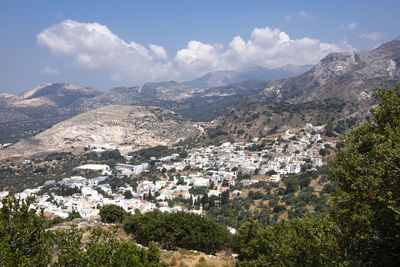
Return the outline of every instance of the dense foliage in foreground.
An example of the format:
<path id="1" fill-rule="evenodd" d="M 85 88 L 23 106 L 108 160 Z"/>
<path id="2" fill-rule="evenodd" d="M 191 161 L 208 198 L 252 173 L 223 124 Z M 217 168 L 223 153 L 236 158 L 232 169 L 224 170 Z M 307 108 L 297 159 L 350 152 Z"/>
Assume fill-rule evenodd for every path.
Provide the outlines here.
<path id="1" fill-rule="evenodd" d="M 149 249 L 140 248 L 132 240 L 116 240 L 114 233 L 98 228 L 93 229 L 88 239 L 84 241 L 82 232 L 77 229 L 73 229 L 65 231 L 45 231 L 45 219 L 42 212 L 35 209 L 28 209 L 33 199 L 21 200 L 9 197 L 2 200 L 3 206 L 0 211 L 0 266 L 7 266 L 119 266 L 162 266 L 165 264 L 160 263 L 160 251 L 154 243 L 149 243 Z"/>
<path id="2" fill-rule="evenodd" d="M 234 248 L 239 254 L 239 266 L 262 266 L 273 265 L 284 266 L 303 265 L 307 266 L 314 265 L 339 265 L 362 266 L 366 265 L 379 266 L 399 266 L 400 260 L 400 84 L 393 89 L 389 90 L 382 89 L 375 95 L 381 103 L 373 112 L 373 121 L 364 124 L 343 137 L 343 146 L 331 162 L 330 178 L 338 183 L 338 190 L 333 194 L 332 205 L 332 210 L 328 217 L 312 218 L 308 217 L 287 221 L 283 221 L 272 227 L 268 226 L 261 230 L 257 223 L 244 225 L 235 237 Z"/>
<path id="3" fill-rule="evenodd" d="M 280 222 L 274 226 L 267 226 L 261 229 L 258 223 L 254 222 L 243 225 L 235 236 L 233 245 L 235 250 L 239 253 L 239 266 L 327 266 L 334 265 L 341 257 L 341 252 L 338 246 L 337 238 L 339 235 L 339 230 L 331 218 L 324 216 L 318 217 L 307 217 Z"/>

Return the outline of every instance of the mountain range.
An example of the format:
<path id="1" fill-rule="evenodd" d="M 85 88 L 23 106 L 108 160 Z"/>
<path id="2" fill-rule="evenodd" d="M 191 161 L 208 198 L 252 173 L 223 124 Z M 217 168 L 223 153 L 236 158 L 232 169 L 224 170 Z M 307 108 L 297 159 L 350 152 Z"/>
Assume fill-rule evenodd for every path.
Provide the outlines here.
<path id="1" fill-rule="evenodd" d="M 296 76 L 303 73 L 307 71 L 313 67 L 312 65 L 286 65 L 282 67 L 275 69 L 270 69 L 259 66 L 251 67 L 247 69 L 243 69 L 240 71 L 217 71 L 208 73 L 196 79 L 189 81 L 183 82 L 183 84 L 193 88 L 208 88 L 224 86 L 236 83 L 247 80 L 274 80 Z"/>
<path id="2" fill-rule="evenodd" d="M 243 78 L 249 78 L 255 73 L 266 73 L 265 69 L 255 68 L 243 73 L 223 72 L 210 73 L 193 81 L 204 84 L 198 86 L 172 81 L 157 83 L 148 83 L 141 86 L 113 88 L 103 93 L 92 88 L 83 88 L 67 84 L 46 84 L 20 95 L 0 94 L 0 143 L 16 142 L 20 139 L 25 139 L 57 123 L 87 111 L 113 105 L 132 106 L 156 106 L 173 111 L 193 121 L 214 121 L 214 128 L 228 134 L 237 133 L 235 137 L 242 138 L 267 133 L 276 128 L 293 126 L 309 121 L 320 124 L 337 121 L 362 120 L 367 116 L 370 108 L 374 101 L 372 93 L 382 87 L 390 88 L 400 81 L 400 37 L 369 51 L 358 51 L 334 53 L 328 55 L 306 72 L 297 76 L 273 81 L 261 80 L 251 80 L 239 81 L 232 84 L 210 87 L 205 85 L 210 84 L 221 84 Z M 281 112 L 271 112 L 277 109 L 277 105 L 288 116 L 285 120 L 277 118 Z M 309 67 L 286 66 L 293 73 Z M 294 119 L 293 114 L 304 108 L 301 119 Z M 340 107 L 340 112 L 335 111 L 336 116 L 331 116 L 336 104 Z M 243 123 L 243 121 L 254 119 L 254 123 Z M 249 134 L 237 134 L 240 129 Z"/>

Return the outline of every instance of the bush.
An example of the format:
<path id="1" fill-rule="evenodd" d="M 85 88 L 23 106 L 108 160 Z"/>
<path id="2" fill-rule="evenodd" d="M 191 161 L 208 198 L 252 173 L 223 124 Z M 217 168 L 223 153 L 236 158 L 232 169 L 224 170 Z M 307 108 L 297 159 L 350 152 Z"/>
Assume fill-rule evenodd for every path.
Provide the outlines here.
<path id="1" fill-rule="evenodd" d="M 146 245 L 151 241 L 158 242 L 163 248 L 170 249 L 183 248 L 202 251 L 208 253 L 214 253 L 230 246 L 230 239 L 231 235 L 227 229 L 213 221 L 194 214 L 181 212 L 175 213 L 162 213 L 158 210 L 144 214 L 136 214 L 131 216 L 127 216 L 124 221 L 124 228 L 126 232 L 132 234 L 135 239 L 141 244 Z"/>
<path id="2" fill-rule="evenodd" d="M 127 214 L 123 208 L 119 206 L 112 204 L 108 205 L 106 205 L 100 208 L 100 210 L 99 214 L 102 222 L 111 223 L 117 223 L 115 222 L 121 223 L 126 215 Z"/>

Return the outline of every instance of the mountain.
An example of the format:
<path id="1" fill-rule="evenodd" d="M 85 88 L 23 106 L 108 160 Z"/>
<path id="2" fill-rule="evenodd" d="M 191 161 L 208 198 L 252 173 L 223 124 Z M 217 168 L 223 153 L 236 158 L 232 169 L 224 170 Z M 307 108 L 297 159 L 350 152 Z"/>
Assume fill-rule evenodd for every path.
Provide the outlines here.
<path id="1" fill-rule="evenodd" d="M 56 83 L 58 84 L 44 84 L 30 91 L 25 92 L 20 95 L 13 95 L 0 93 L 0 143 L 8 143 L 18 141 L 19 139 L 28 137 L 35 133 L 53 125 L 53 124 L 71 117 L 79 113 L 76 108 L 82 100 L 101 95 L 101 92 L 91 88 L 83 88 L 68 84 Z"/>
<path id="2" fill-rule="evenodd" d="M 338 98 L 345 102 L 347 106 L 348 114 L 361 113 L 353 116 L 361 117 L 366 115 L 373 101 L 370 94 L 381 87 L 391 88 L 400 81 L 400 37 L 396 39 L 370 51 L 358 51 L 329 54 L 311 69 L 298 76 L 274 81 L 253 80 L 258 77 L 269 80 L 273 75 L 303 72 L 308 66 L 297 66 L 289 65 L 276 70 L 269 70 L 257 67 L 239 72 L 217 72 L 206 75 L 198 81 L 204 85 L 191 84 L 197 88 L 193 88 L 187 85 L 172 81 L 157 83 L 148 83 L 141 86 L 115 88 L 103 93 L 90 88 L 83 88 L 66 84 L 46 84 L 18 96 L 6 94 L 0 94 L 0 143 L 14 142 L 32 135 L 47 128 L 56 123 L 89 110 L 111 105 L 156 106 L 174 111 L 189 119 L 199 121 L 210 121 L 234 109 L 257 103 L 270 103 L 274 101 L 285 101 L 293 104 L 313 102 L 333 98 Z M 210 87 L 210 84 L 224 84 L 229 82 L 231 84 Z M 245 79 L 245 81 L 231 83 L 231 81 Z"/>
<path id="3" fill-rule="evenodd" d="M 90 109 L 108 105 L 151 105 L 154 103 L 162 101 L 181 101 L 191 97 L 196 93 L 202 92 L 204 90 L 193 89 L 182 84 L 172 81 L 167 82 L 153 83 L 147 83 L 141 86 L 131 87 L 120 87 L 111 89 L 103 94 L 93 98 L 87 99 L 81 103 L 81 108 L 85 111 Z"/>
<path id="4" fill-rule="evenodd" d="M 21 141 L 0 151 L 0 158 L 19 157 L 29 157 L 47 154 L 54 152 L 82 152 L 84 147 L 91 144 L 104 145 L 125 145 L 133 147 L 134 149 L 150 147 L 160 145 L 170 145 L 191 137 L 195 137 L 203 132 L 202 127 L 170 111 L 155 107 L 125 106 L 109 106 L 89 111 L 57 124 L 46 130 L 26 140 Z"/>
<path id="5" fill-rule="evenodd" d="M 23 93 L 22 97 L 26 103 L 32 100 L 43 100 L 43 102 L 51 105 L 55 105 L 59 107 L 64 107 L 72 105 L 75 101 L 80 100 L 84 98 L 91 98 L 102 94 L 102 92 L 96 90 L 88 87 L 84 87 L 84 88 L 69 84 L 55 83 L 57 84 L 45 84 L 38 87 L 30 91 Z"/>
<path id="6" fill-rule="evenodd" d="M 361 103 L 371 97 L 371 93 L 382 87 L 390 88 L 400 81 L 400 37 L 390 42 L 383 44 L 377 48 L 370 51 L 359 51 L 336 53 L 329 54 L 310 70 L 302 75 L 292 78 L 275 81 L 268 86 L 258 95 L 265 100 L 279 99 L 286 100 L 293 102 L 303 102 L 333 97 L 337 97 L 357 103 Z"/>
<path id="7" fill-rule="evenodd" d="M 310 65 L 303 65 L 299 66 L 293 65 L 287 65 L 280 68 L 274 69 L 269 69 L 258 66 L 253 67 L 239 71 L 217 71 L 208 73 L 198 78 L 191 81 L 183 82 L 183 84 L 194 88 L 205 88 L 218 87 L 236 83 L 247 80 L 273 80 L 291 77 L 301 74 L 307 71 L 313 67 Z"/>
<path id="8" fill-rule="evenodd" d="M 292 103 L 279 101 L 267 103 L 255 103 L 234 109 L 226 114 L 217 118 L 207 130 L 205 137 L 205 142 L 212 140 L 216 141 L 239 140 L 250 140 L 255 137 L 260 138 L 294 128 L 303 128 L 307 123 L 311 123 L 315 126 L 329 125 L 330 132 L 328 134 L 332 137 L 341 133 L 346 129 L 349 128 L 362 121 L 358 113 L 354 112 L 350 103 L 338 98 L 327 98 L 329 99 L 311 101 L 302 103 Z"/>
<path id="9" fill-rule="evenodd" d="M 205 89 L 194 89 L 179 83 L 172 81 L 167 82 L 155 83 L 147 83 L 142 86 L 132 87 L 122 87 L 114 88 L 97 97 L 86 99 L 80 103 L 80 107 L 78 108 L 81 112 L 109 105 L 129 105 L 156 106 L 174 111 L 190 119 L 198 121 L 209 121 L 224 113 L 235 106 L 241 105 L 247 102 L 247 96 L 254 95 L 264 88 L 270 82 L 262 81 L 246 81 L 225 86 L 216 87 Z"/>
<path id="10" fill-rule="evenodd" d="M 216 119 L 213 127 L 208 130 L 208 136 L 212 139 L 223 139 L 232 138 L 245 139 L 262 136 L 293 127 L 299 127 L 309 122 L 315 125 L 328 125 L 327 132 L 330 136 L 338 135 L 345 130 L 362 122 L 370 116 L 369 110 L 375 101 L 371 94 L 379 88 L 392 88 L 395 84 L 400 83 L 400 37 L 369 51 L 358 51 L 329 54 L 310 70 L 303 74 L 296 77 L 274 81 L 268 84 L 264 89 L 249 97 L 248 102 L 253 104 L 236 108 L 228 113 Z"/>

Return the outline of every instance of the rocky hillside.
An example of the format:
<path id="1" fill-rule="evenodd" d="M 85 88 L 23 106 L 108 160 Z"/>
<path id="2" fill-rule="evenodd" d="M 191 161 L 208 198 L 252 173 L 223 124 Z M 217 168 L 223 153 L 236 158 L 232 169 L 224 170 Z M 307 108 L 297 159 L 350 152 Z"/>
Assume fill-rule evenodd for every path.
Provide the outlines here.
<path id="1" fill-rule="evenodd" d="M 370 97 L 372 92 L 379 88 L 385 87 L 390 88 L 400 81 L 400 36 L 392 41 L 384 44 L 370 51 L 335 53 L 330 54 L 324 58 L 313 68 L 309 71 L 297 77 L 277 81 L 268 86 L 261 92 L 259 96 L 266 100 L 280 99 L 292 102 L 303 102 L 333 97 L 337 97 L 354 102 L 361 103 Z"/>
<path id="2" fill-rule="evenodd" d="M 57 84 L 45 84 L 38 87 L 33 90 L 23 93 L 22 96 L 23 100 L 17 105 L 23 105 L 32 101 L 41 101 L 50 105 L 54 105 L 60 107 L 65 107 L 73 105 L 77 101 L 87 98 L 92 98 L 98 96 L 103 93 L 92 88 L 84 87 L 84 88 L 69 84 Z"/>
<path id="3" fill-rule="evenodd" d="M 39 132 L 56 123 L 64 120 L 78 114 L 76 107 L 83 99 L 94 97 L 103 94 L 91 88 L 83 88 L 68 84 L 45 84 L 17 96 L 13 95 L 0 93 L 0 143 L 6 143 L 18 141 L 19 139 L 28 137 L 35 133 Z"/>
<path id="4" fill-rule="evenodd" d="M 195 124 L 172 112 L 156 107 L 124 106 L 109 106 L 89 111 L 57 124 L 50 128 L 27 140 L 21 141 L 7 148 L 0 151 L 0 158 L 15 157 L 30 157 L 55 152 L 79 152 L 83 151 L 83 147 L 93 144 L 106 145 L 126 145 L 135 148 L 143 148 L 161 145 L 170 145 L 202 133 L 203 129 Z"/>
<path id="5" fill-rule="evenodd" d="M 293 104 L 286 102 L 258 103 L 235 109 L 227 114 L 216 119 L 211 127 L 207 129 L 204 142 L 208 142 L 232 140 L 250 140 L 253 138 L 259 138 L 278 133 L 289 129 L 298 128 L 303 128 L 307 123 L 311 123 L 315 126 L 325 126 L 328 137 L 333 137 L 337 136 L 349 128 L 364 120 L 368 113 L 361 113 L 350 103 L 338 98 L 323 99 L 325 100 Z"/>
<path id="6" fill-rule="evenodd" d="M 275 81 L 269 84 L 262 90 L 249 98 L 254 104 L 237 108 L 216 120 L 214 127 L 208 131 L 210 139 L 225 139 L 230 138 L 247 139 L 260 136 L 293 127 L 300 127 L 309 122 L 318 125 L 328 124 L 328 135 L 338 135 L 346 129 L 368 118 L 370 108 L 376 102 L 371 94 L 379 88 L 392 88 L 396 83 L 400 83 L 400 37 L 390 42 L 382 45 L 372 51 L 334 53 L 330 54 L 324 58 L 311 70 L 297 77 Z"/>
<path id="7" fill-rule="evenodd" d="M 20 95 L 13 95 L 0 93 L 0 111 L 6 115 L 0 117 L 0 123 L 13 122 L 24 120 L 36 119 L 35 114 L 28 111 L 43 108 L 43 112 L 42 113 L 43 117 L 51 116 L 54 117 L 64 114 L 73 113 L 73 107 L 81 100 L 94 97 L 102 94 L 102 93 L 92 88 L 83 88 L 68 84 L 44 84 L 30 91 L 25 92 Z M 46 109 L 51 108 L 57 109 L 57 113 L 52 110 L 52 114 L 47 114 Z"/>

